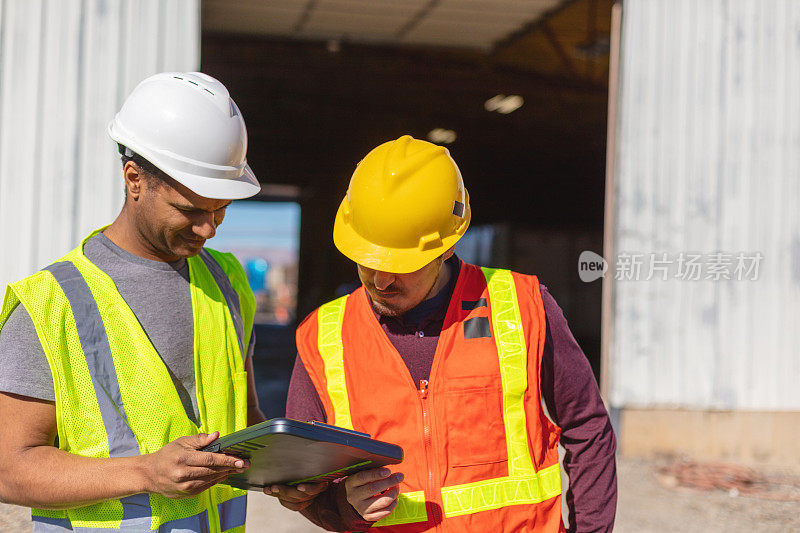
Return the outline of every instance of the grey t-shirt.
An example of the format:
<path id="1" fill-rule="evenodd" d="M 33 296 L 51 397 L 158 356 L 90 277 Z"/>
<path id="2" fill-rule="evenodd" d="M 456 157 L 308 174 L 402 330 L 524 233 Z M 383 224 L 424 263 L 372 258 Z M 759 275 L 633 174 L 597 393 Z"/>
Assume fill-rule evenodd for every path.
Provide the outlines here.
<path id="1" fill-rule="evenodd" d="M 194 333 L 188 263 L 183 259 L 173 263 L 167 263 L 145 259 L 126 252 L 101 233 L 87 240 L 84 249 L 85 256 L 110 277 L 144 329 L 169 371 L 188 416 L 197 424 L 199 417 L 196 398 L 194 364 Z M 31 318 L 23 306 L 19 305 L 12 313 L 0 333 L 0 391 L 51 401 L 56 400 L 51 371 Z M 252 336 L 247 355 L 252 355 L 254 336 Z"/>

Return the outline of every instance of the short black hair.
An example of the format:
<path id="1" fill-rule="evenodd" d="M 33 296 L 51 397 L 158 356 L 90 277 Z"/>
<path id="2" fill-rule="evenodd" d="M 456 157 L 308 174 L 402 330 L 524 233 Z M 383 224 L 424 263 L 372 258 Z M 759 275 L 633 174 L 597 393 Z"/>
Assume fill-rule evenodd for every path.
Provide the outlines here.
<path id="1" fill-rule="evenodd" d="M 146 178 L 151 178 L 157 181 L 159 185 L 165 184 L 169 176 L 152 163 L 140 155 L 128 149 L 123 145 L 118 142 L 118 150 L 121 156 L 121 160 L 123 169 L 128 162 L 131 161 L 136 164 L 139 169 L 145 174 Z M 125 188 L 125 195 L 127 199 L 127 188 Z M 126 153 L 130 153 L 132 155 L 127 155 Z"/>
<path id="2" fill-rule="evenodd" d="M 129 161 L 133 161 L 142 171 L 155 177 L 159 177 L 164 173 L 149 161 L 140 155 L 132 151 L 129 151 L 123 144 L 118 144 L 118 150 L 120 154 L 123 168 Z M 133 155 L 129 156 L 125 153 L 128 152 Z"/>

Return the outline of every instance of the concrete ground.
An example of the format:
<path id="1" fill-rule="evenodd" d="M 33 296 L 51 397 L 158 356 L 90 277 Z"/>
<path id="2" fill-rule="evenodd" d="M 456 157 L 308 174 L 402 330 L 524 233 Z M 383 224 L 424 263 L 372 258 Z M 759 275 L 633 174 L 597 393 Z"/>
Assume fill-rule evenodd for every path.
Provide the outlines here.
<path id="1" fill-rule="evenodd" d="M 619 499 L 615 532 L 630 533 L 756 532 L 760 533 L 800 531 L 800 499 L 780 501 L 738 495 L 735 491 L 701 490 L 682 488 L 664 476 L 660 469 L 665 463 L 635 459 L 620 459 L 618 463 Z M 300 514 L 284 509 L 274 498 L 258 493 L 252 493 L 248 506 L 247 532 L 294 533 L 312 533 L 322 531 L 308 522 Z M 0 504 L 0 532 L 31 532 L 28 509 Z"/>

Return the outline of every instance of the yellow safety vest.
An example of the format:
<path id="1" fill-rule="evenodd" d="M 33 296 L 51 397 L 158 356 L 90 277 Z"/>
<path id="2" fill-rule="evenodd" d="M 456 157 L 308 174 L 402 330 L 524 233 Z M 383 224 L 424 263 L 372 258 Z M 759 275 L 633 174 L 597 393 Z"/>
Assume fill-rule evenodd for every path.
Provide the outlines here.
<path id="1" fill-rule="evenodd" d="M 194 362 L 200 427 L 188 418 L 166 366 L 110 277 L 84 256 L 83 245 L 95 232 L 59 261 L 33 275 L 8 286 L 0 315 L 0 329 L 20 302 L 29 312 L 53 374 L 59 449 L 87 457 L 125 457 L 154 452 L 181 436 L 218 431 L 223 435 L 247 427 L 247 379 L 244 364 L 254 317 L 255 301 L 240 263 L 231 255 L 206 249 L 188 260 L 194 328 Z M 32 510 L 35 531 L 140 531 L 243 532 L 246 509 L 246 491 L 219 484 L 197 496 L 177 499 L 144 493 L 63 511 Z"/>

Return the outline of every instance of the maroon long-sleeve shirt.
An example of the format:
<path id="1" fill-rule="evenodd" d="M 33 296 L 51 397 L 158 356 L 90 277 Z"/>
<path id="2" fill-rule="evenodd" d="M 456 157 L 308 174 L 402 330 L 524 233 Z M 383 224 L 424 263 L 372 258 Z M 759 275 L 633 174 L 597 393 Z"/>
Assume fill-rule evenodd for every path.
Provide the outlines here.
<path id="1" fill-rule="evenodd" d="M 588 361 L 572 335 L 562 311 L 546 288 L 540 285 L 547 326 L 541 373 L 541 391 L 550 417 L 562 430 L 560 442 L 565 450 L 563 464 L 569 479 L 569 487 L 564 497 L 569 509 L 569 532 L 600 532 L 612 530 L 616 511 L 617 486 L 615 458 L 616 442 L 607 412 L 602 401 Z M 461 264 L 454 256 L 444 264 L 452 273 L 449 284 L 436 295 L 399 317 L 376 316 L 386 334 L 405 362 L 415 383 L 429 378 L 437 343 Z M 373 523 L 363 520 L 347 501 L 344 486 L 335 483 L 302 512 L 310 520 L 326 529 L 334 531 L 364 531 Z M 322 402 L 301 360 L 297 356 L 290 384 L 287 401 L 287 417 L 300 420 L 325 422 L 326 416 Z"/>

